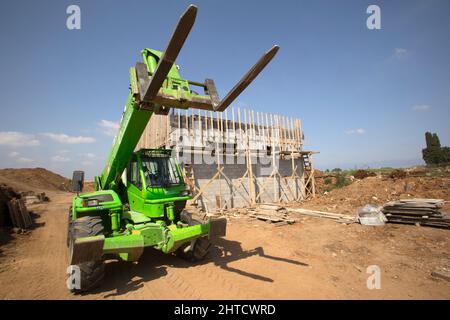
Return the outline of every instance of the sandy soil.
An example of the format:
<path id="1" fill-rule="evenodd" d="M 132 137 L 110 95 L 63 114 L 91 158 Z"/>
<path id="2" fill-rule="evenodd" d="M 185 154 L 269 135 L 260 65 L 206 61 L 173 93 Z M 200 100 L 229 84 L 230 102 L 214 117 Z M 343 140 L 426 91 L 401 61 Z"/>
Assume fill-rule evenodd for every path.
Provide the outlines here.
<path id="1" fill-rule="evenodd" d="M 23 191 L 31 191 L 40 192 L 48 190 L 60 190 L 65 191 L 70 190 L 70 180 L 46 169 L 42 168 L 22 168 L 18 169 L 10 168 L 0 169 L 0 184 L 5 184 L 13 188 L 18 192 Z"/>
<path id="2" fill-rule="evenodd" d="M 217 242 L 208 259 L 198 265 L 192 265 L 171 255 L 165 255 L 152 249 L 146 250 L 138 263 L 108 261 L 104 284 L 94 292 L 86 295 L 73 295 L 68 292 L 65 285 L 67 261 L 66 234 L 66 215 L 72 195 L 64 192 L 49 191 L 50 203 L 31 206 L 30 209 L 36 213 L 35 220 L 38 226 L 28 234 L 14 236 L 7 244 L 0 247 L 0 299 L 260 299 L 450 299 L 450 283 L 431 277 L 430 273 L 437 267 L 450 266 L 450 231 L 425 227 L 389 224 L 383 227 L 365 227 L 357 224 L 345 225 L 318 218 L 304 218 L 292 225 L 277 227 L 261 221 L 252 220 L 244 215 L 230 218 L 227 237 Z M 368 290 L 366 283 L 368 276 L 365 269 L 370 265 L 378 265 L 381 270 L 381 289 Z"/>

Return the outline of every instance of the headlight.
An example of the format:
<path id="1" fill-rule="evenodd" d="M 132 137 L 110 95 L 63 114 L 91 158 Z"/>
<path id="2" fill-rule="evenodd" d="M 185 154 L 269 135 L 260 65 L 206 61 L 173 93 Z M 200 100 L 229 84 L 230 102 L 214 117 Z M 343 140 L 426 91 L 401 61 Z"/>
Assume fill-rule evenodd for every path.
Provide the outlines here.
<path id="1" fill-rule="evenodd" d="M 181 192 L 180 195 L 181 196 L 189 196 L 189 190 L 185 190 Z"/>
<path id="2" fill-rule="evenodd" d="M 99 201 L 97 199 L 93 199 L 91 200 L 87 200 L 87 206 L 89 207 L 93 206 L 97 206 L 99 205 Z"/>

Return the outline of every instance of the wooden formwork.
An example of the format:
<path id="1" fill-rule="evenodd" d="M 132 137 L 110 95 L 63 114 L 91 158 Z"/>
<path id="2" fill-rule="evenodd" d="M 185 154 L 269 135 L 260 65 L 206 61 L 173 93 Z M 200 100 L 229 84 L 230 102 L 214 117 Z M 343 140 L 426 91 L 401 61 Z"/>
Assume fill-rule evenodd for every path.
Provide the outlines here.
<path id="1" fill-rule="evenodd" d="M 230 208 L 229 199 L 222 198 L 221 189 L 222 183 L 231 190 L 231 197 L 238 195 L 245 200 L 247 206 L 253 206 L 262 200 L 263 196 L 268 197 L 268 189 L 277 190 L 270 195 L 271 201 L 277 203 L 281 202 L 298 201 L 314 197 L 315 191 L 314 170 L 312 164 L 312 152 L 302 151 L 302 147 L 304 138 L 300 120 L 284 116 L 231 107 L 230 111 L 216 113 L 202 110 L 191 111 L 173 110 L 167 115 L 153 115 L 143 134 L 137 148 L 174 148 L 178 151 L 184 149 L 190 149 L 196 152 L 204 152 L 206 145 L 215 150 L 216 163 L 209 166 L 215 166 L 214 172 L 208 180 L 201 185 L 197 185 L 194 169 L 189 163 L 184 164 L 183 171 L 186 182 L 190 186 L 193 196 L 191 203 L 195 203 L 200 200 L 206 207 L 214 202 L 218 209 Z M 234 156 L 240 156 L 245 158 L 245 173 L 237 179 L 231 179 L 225 172 L 222 157 L 230 154 Z M 258 153 L 263 153 L 267 157 L 272 157 L 272 171 L 269 176 L 262 180 L 253 172 L 254 165 L 253 160 Z M 290 160 L 292 164 L 290 174 L 281 173 L 277 164 L 279 159 Z M 205 192 L 213 182 L 219 182 L 219 191 L 215 199 L 209 199 Z M 224 145 L 232 146 L 224 151 Z M 298 167 L 300 162 L 295 160 L 300 158 L 301 171 Z"/>
<path id="2" fill-rule="evenodd" d="M 142 136 L 137 148 L 149 148 L 172 147 L 179 145 L 182 134 L 187 134 L 190 141 L 200 146 L 204 146 L 209 143 L 224 143 L 237 144 L 238 149 L 267 150 L 275 146 L 282 152 L 291 151 L 300 151 L 303 144 L 303 133 L 301 127 L 301 120 L 279 115 L 237 108 L 231 108 L 231 111 L 217 112 L 199 110 L 195 111 L 174 109 L 167 115 L 153 115 L 148 124 Z"/>

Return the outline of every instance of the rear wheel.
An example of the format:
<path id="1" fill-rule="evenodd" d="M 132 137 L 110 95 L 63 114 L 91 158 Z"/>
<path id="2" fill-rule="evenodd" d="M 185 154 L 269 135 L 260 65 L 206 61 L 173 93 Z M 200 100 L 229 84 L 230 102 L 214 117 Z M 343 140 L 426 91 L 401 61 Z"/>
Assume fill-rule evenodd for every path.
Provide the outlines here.
<path id="1" fill-rule="evenodd" d="M 84 262 L 77 265 L 80 272 L 80 284 L 79 288 L 72 288 L 71 291 L 75 293 L 88 291 L 93 289 L 99 285 L 103 280 L 105 268 L 102 259 L 94 261 Z M 78 238 L 103 235 L 104 229 L 101 218 L 97 217 L 85 216 L 72 221 L 69 225 L 68 237 L 71 245 L 69 250 L 72 250 L 73 241 Z"/>
<path id="2" fill-rule="evenodd" d="M 204 259 L 207 255 L 211 246 L 210 240 L 206 237 L 202 237 L 195 239 L 191 242 L 181 247 L 176 251 L 176 255 L 183 259 L 193 262 L 200 261 Z M 185 212 L 181 212 L 181 221 L 186 223 L 191 226 L 192 225 L 196 225 L 203 223 L 199 220 L 194 218 L 189 214 Z"/>

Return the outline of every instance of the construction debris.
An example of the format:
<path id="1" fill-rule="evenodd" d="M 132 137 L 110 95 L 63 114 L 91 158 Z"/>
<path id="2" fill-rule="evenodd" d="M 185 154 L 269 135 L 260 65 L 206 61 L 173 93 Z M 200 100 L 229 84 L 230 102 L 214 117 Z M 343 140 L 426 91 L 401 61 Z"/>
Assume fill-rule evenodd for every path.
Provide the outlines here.
<path id="1" fill-rule="evenodd" d="M 440 211 L 446 201 L 440 199 L 400 199 L 402 200 L 389 202 L 384 205 L 382 210 L 389 222 L 396 223 L 415 224 L 427 226 L 450 228 L 450 215 L 449 215 Z"/>
<path id="2" fill-rule="evenodd" d="M 450 270 L 447 268 L 441 268 L 437 270 L 434 270 L 431 274 L 433 277 L 442 279 L 447 281 L 450 282 Z"/>
<path id="3" fill-rule="evenodd" d="M 387 220 L 383 213 L 382 212 L 382 207 L 380 206 L 369 204 L 359 209 L 358 210 L 358 221 L 363 225 L 379 226 L 384 225 Z"/>
<path id="4" fill-rule="evenodd" d="M 26 207 L 23 199 L 18 199 L 14 198 L 8 202 L 9 214 L 14 228 L 26 229 L 30 228 L 33 224 L 32 219 Z"/>
<path id="5" fill-rule="evenodd" d="M 334 221 L 347 224 L 355 223 L 356 221 L 356 217 L 354 216 L 347 215 L 336 213 L 326 212 L 313 210 L 298 208 L 287 208 L 288 212 L 291 212 L 303 215 L 325 218 L 334 220 Z"/>
<path id="6" fill-rule="evenodd" d="M 258 209 L 263 210 L 267 210 L 280 211 L 285 210 L 285 208 L 275 204 L 260 204 L 258 207 Z"/>
<path id="7" fill-rule="evenodd" d="M 297 220 L 290 218 L 288 211 L 283 207 L 277 205 L 271 204 L 261 204 L 255 209 L 248 209 L 249 217 L 251 217 L 260 220 L 271 222 L 276 226 L 280 226 L 295 223 Z"/>
<path id="8" fill-rule="evenodd" d="M 29 192 L 25 195 L 23 195 L 24 200 L 27 205 L 32 204 L 36 204 L 50 201 L 49 197 L 47 196 L 46 196 L 45 192 L 40 193 L 36 194 L 33 192 Z"/>
<path id="9" fill-rule="evenodd" d="M 299 208 L 284 207 L 276 204 L 265 203 L 257 206 L 257 207 L 239 211 L 239 214 L 247 214 L 248 217 L 272 223 L 275 226 L 282 226 L 295 223 L 298 219 L 297 217 L 301 215 L 317 217 L 331 219 L 337 222 L 348 224 L 356 222 L 356 217 L 353 216 L 336 213 L 325 212 L 312 210 Z M 232 216 L 236 216 L 236 210 L 231 210 L 225 213 Z"/>

